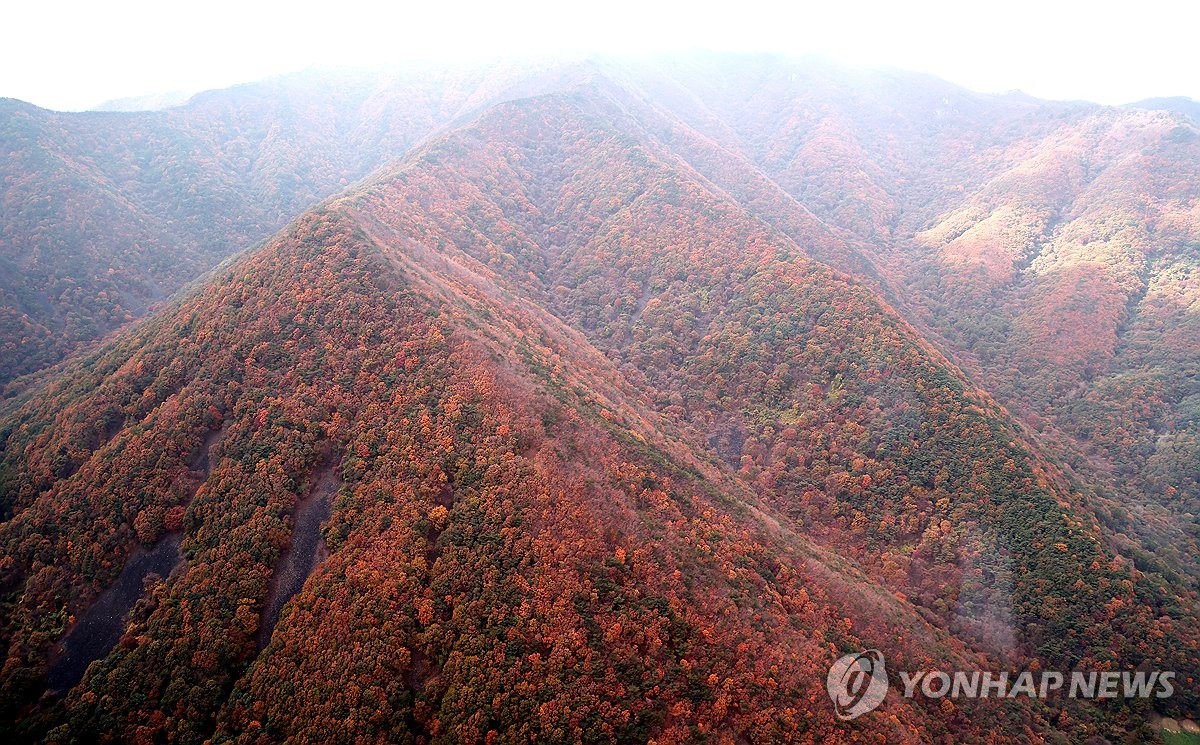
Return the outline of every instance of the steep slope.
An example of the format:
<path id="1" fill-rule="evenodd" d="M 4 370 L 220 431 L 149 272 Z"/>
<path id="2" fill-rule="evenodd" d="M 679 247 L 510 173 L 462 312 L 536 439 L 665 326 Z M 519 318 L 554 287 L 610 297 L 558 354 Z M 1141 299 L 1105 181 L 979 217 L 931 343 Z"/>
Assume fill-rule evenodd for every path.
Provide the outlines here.
<path id="1" fill-rule="evenodd" d="M 304 217 L 271 244 L 241 260 L 167 312 L 77 364 L 4 425 L 4 492 L 16 512 L 2 527 L 8 651 L 4 672 L 5 700 L 19 736 L 66 740 L 254 741 L 268 739 L 475 742 L 522 739 L 667 742 L 861 740 L 875 733 L 900 742 L 948 735 L 982 741 L 991 731 L 1034 734 L 1050 726 L 1034 704 L 983 702 L 969 716 L 897 698 L 872 725 L 834 720 L 821 684 L 829 662 L 843 651 L 888 643 L 891 659 L 908 666 L 976 664 L 980 658 L 921 619 L 911 608 L 756 508 L 754 496 L 692 454 L 686 442 L 638 404 L 628 383 L 574 332 L 491 284 L 487 275 L 441 263 L 418 233 L 401 245 L 380 246 L 359 228 L 356 209 L 336 203 Z M 49 694 L 34 704 L 52 645 L 116 574 L 131 546 L 182 534 L 182 562 L 165 578 L 151 579 L 117 644 L 62 701 Z M 258 628 L 278 559 L 288 542 L 298 503 L 329 477 L 338 485 L 323 537 L 330 553 L 269 631 Z"/>
<path id="2" fill-rule="evenodd" d="M 587 77 L 621 94 L 620 129 L 653 139 L 684 159 L 716 188 L 794 240 L 809 256 L 868 281 L 1003 402 L 1018 411 L 1089 483 L 1106 484 L 1113 500 L 1142 509 L 1167 504 L 1172 513 L 1108 518 L 1135 531 L 1138 521 L 1161 525 L 1142 537 L 1155 552 L 1195 541 L 1194 354 L 1192 314 L 1191 197 L 1178 190 L 1194 176 L 1188 126 L 1142 112 L 973 94 L 932 78 L 762 57 L 694 56 L 651 61 L 381 74 L 311 74 L 199 96 L 188 107 L 159 113 L 60 115 L 6 103 L 6 193 L 3 218 L 0 341 L 5 351 L 0 383 L 58 360 L 62 355 L 128 321 L 228 254 L 264 236 L 301 208 L 408 148 L 439 125 L 492 100 L 561 88 L 566 81 Z M 1122 219 L 1146 228 L 1141 238 L 1119 230 Z M 1171 561 L 1199 577 L 1182 550 Z M 1141 146 L 1160 149 L 1154 157 L 1134 153 Z M 1130 407 L 1130 391 L 1150 400 Z M 1062 232 L 1064 246 L 1046 250 Z"/>
<path id="3" fill-rule="evenodd" d="M 667 417 L 688 422 L 693 442 L 707 442 L 793 522 L 870 566 L 870 573 L 923 606 L 931 619 L 995 653 L 1049 665 L 1106 666 L 1114 659 L 1195 669 L 1196 597 L 1185 587 L 1165 581 L 1152 560 L 1138 568 L 1108 547 L 1113 536 L 1098 526 L 1093 510 L 1038 455 L 1006 414 L 944 364 L 911 329 L 865 293 L 804 260 L 800 251 L 711 192 L 604 125 L 613 116 L 592 100 L 550 98 L 507 107 L 422 154 L 418 165 L 371 189 L 356 208 L 398 237 L 420 235 L 461 263 L 499 273 L 514 292 L 534 297 L 583 329 Z"/>
<path id="4" fill-rule="evenodd" d="M 842 70 L 772 58 L 695 57 L 665 60 L 621 72 L 659 107 L 750 160 L 854 248 L 853 260 L 828 251 L 817 258 L 872 282 L 904 315 L 1037 432 L 1043 446 L 1071 465 L 1086 488 L 1095 491 L 1104 515 L 1125 551 L 1151 552 L 1200 583 L 1197 541 L 1195 396 L 1197 355 L 1195 307 L 1197 142 L 1196 124 L 1166 113 L 978 95 L 920 76 Z M 787 231 L 775 213 L 754 210 L 756 214 Z"/>
<path id="5" fill-rule="evenodd" d="M 548 97 L 506 106 L 443 141 L 361 198 L 361 210 L 399 235 L 416 235 L 505 277 L 511 288 L 545 305 L 583 332 L 651 396 L 648 403 L 666 416 L 684 422 L 798 524 L 849 551 L 956 630 L 1003 654 L 1016 642 L 1023 653 L 1071 663 L 1110 653 L 1176 602 L 1172 591 L 1148 576 L 1127 599 L 1131 609 L 1119 619 L 1104 619 L 1099 594 L 1130 571 L 1106 551 L 1094 513 L 1035 452 L 1006 414 L 968 383 L 885 305 L 805 258 L 798 248 L 674 165 L 610 129 L 606 100 L 585 94 L 574 97 Z M 1068 611 L 1047 618 L 1043 583 L 1091 576 L 1098 585 L 1059 589 Z M 1187 639 L 1195 598 L 1175 631 Z M 1111 638 L 1099 629 L 1116 622 Z"/>
<path id="6" fill-rule="evenodd" d="M 820 686 L 827 664 L 843 651 L 878 644 L 901 669 L 1170 668 L 1188 682 L 1163 710 L 1195 707 L 1200 604 L 1184 558 L 1146 538 L 1182 532 L 1190 451 L 1176 415 L 1159 465 L 1184 507 L 1130 540 L 1090 459 L 1072 472 L 1043 456 L 1086 452 L 1082 442 L 1046 449 L 1050 438 L 1082 421 L 1060 413 L 1042 435 L 1024 429 L 977 384 L 982 382 L 1031 422 L 1061 399 L 1018 387 L 1013 371 L 1032 364 L 1043 381 L 1077 383 L 1075 346 L 1013 333 L 1013 317 L 1074 313 L 1060 332 L 1108 350 L 1087 324 L 1116 323 L 1133 390 L 1155 381 L 1187 412 L 1192 312 L 1166 298 L 1189 292 L 1190 182 L 1168 165 L 1194 162 L 1187 126 L 1159 115 L 967 95 L 935 80 L 891 88 L 878 80 L 850 103 L 844 78 L 750 61 L 715 76 L 703 65 L 660 76 L 592 67 L 549 78 L 571 92 L 512 101 L 423 144 L 405 161 L 304 218 L 163 313 L 27 393 L 0 425 L 5 715 L 24 737 L 214 740 L 272 738 L 474 741 L 497 739 L 730 740 L 1139 737 L 1150 702 L 1100 708 L 1083 702 L 967 702 L 959 709 L 891 698 L 885 716 L 849 724 L 834 722 Z M 62 649 L 74 649 L 81 618 L 135 580 L 149 585 L 119 636 L 77 686 Z M 289 552 L 317 544 L 299 565 L 318 567 L 294 598 L 279 588 Z M 1140 300 L 1134 284 L 1167 234 L 1172 264 Z M 184 553 L 166 579 L 132 571 L 143 554 L 171 556 L 173 540 Z M 1131 388 L 1111 388 L 1091 409 L 1122 423 Z M 322 542 L 293 534 L 319 522 L 328 507 Z M 1077 272 L 1077 297 L 1055 284 L 1062 271 Z M 1118 211 L 1129 203 L 1153 205 L 1153 218 Z M 227 116 L 259 118 L 241 102 Z M 1157 311 L 1121 317 L 1130 303 Z M 1123 184 L 1153 183 L 1145 198 Z M 964 343 L 970 324 L 989 329 Z M 1081 158 L 1099 170 L 1080 178 Z"/>
<path id="7" fill-rule="evenodd" d="M 988 155 L 1040 139 L 1064 119 L 1097 109 L 1094 105 L 1036 101 L 1018 97 L 977 94 L 932 77 L 899 71 L 844 68 L 819 59 L 798 60 L 766 55 L 688 55 L 663 58 L 621 67 L 612 73 L 643 90 L 650 99 L 698 131 L 756 163 L 765 174 L 823 219 L 872 245 L 883 261 L 896 229 L 916 212 L 932 215 L 941 206 L 953 201 L 961 188 L 984 181 L 1003 165 L 984 157 L 963 157 L 977 153 Z"/>
<path id="8" fill-rule="evenodd" d="M 1195 471 L 1184 464 L 1199 457 L 1189 401 L 1197 392 L 1196 271 L 1200 268 L 1197 176 L 1200 130 L 1164 114 L 1112 112 L 1097 116 L 1050 139 L 1002 177 L 980 189 L 959 208 L 916 236 L 916 242 L 930 252 L 920 263 L 922 293 L 931 299 L 929 318 L 948 328 L 948 336 L 975 355 L 982 378 L 1000 393 L 1071 437 L 1133 490 L 1193 513 L 1200 504 Z M 1173 462 L 1165 468 L 1153 467 L 1164 458 Z"/>
<path id="9" fill-rule="evenodd" d="M 39 370 L 134 318 L 228 256 L 268 236 L 303 210 L 402 153 L 433 130 L 491 101 L 520 93 L 529 86 L 543 88 L 570 71 L 524 66 L 413 69 L 368 73 L 308 73 L 197 95 L 185 106 L 158 112 L 58 114 L 12 100 L 0 100 L 0 388 L 19 375 Z"/>

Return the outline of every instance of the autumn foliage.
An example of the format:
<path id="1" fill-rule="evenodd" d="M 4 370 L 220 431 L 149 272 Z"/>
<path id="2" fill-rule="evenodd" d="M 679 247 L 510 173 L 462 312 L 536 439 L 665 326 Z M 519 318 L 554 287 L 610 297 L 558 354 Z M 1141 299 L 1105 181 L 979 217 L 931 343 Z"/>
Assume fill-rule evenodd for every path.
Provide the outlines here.
<path id="1" fill-rule="evenodd" d="M 10 388 L 0 423 L 0 729 L 20 740 L 52 742 L 798 742 L 1051 741 L 1142 736 L 1150 714 L 1194 708 L 1200 661 L 1200 610 L 1189 558 L 1149 544 L 1179 527 L 1194 494 L 1189 393 L 1166 373 L 1195 361 L 1162 339 L 1188 340 L 1193 324 L 1172 304 L 1193 289 L 1183 259 L 1132 260 L 1117 247 L 1149 246 L 1139 229 L 1090 212 L 1063 229 L 1060 200 L 1081 178 L 1071 159 L 1024 153 L 1033 178 L 989 148 L 996 141 L 1016 149 L 1089 112 L 954 100 L 917 85 L 898 103 L 883 85 L 837 114 L 841 92 L 749 62 L 738 73 L 754 92 L 741 101 L 697 68 L 674 70 L 671 84 L 634 71 L 540 82 L 555 92 L 498 103 L 424 142 L 413 153 L 292 221 L 278 236 L 220 267 L 155 313 L 53 371 Z M 889 700 L 872 719 L 838 721 L 822 686 L 831 661 L 848 651 L 879 647 L 895 669 L 1168 669 L 1185 681 L 1169 702 Z M 150 576 L 119 637 L 69 690 L 46 690 L 64 640 L 136 553 L 179 537 L 182 559 L 167 576 Z M 323 483 L 335 485 L 315 569 L 272 626 L 267 614 L 282 556 L 294 545 L 298 508 Z M 309 173 L 259 209 L 246 237 L 334 187 L 334 158 L 302 166 L 299 149 L 272 150 L 280 173 Z M 1119 496 L 1145 482 L 1162 487 L 1148 530 L 1135 530 Z M 1052 232 L 1059 263 L 1103 238 L 1109 269 L 1051 268 L 1040 243 Z M 32 371 L 125 321 L 119 317 L 0 374 Z M 938 178 L 997 184 L 962 197 Z M 926 149 L 945 159 L 942 176 L 915 169 Z M 1120 342 L 1083 333 L 1097 318 L 1120 330 Z M 887 117 L 940 110 L 938 128 Z M 177 285 L 224 254 L 216 249 L 194 265 L 180 265 Z M 1062 319 L 1063 340 L 1034 322 L 1038 311 Z M 164 133 L 191 114 L 146 118 Z M 1151 442 L 1143 424 L 1158 417 L 1168 440 Z M 234 230 L 217 222 L 205 236 L 216 245 Z M 454 114 L 446 102 L 411 131 Z M 254 118 L 247 100 L 220 116 Z M 504 85 L 476 80 L 488 101 Z M 1097 378 L 1080 381 L 1080 361 L 1096 366 Z M 1180 232 L 1183 209 L 1160 212 Z M 57 223 L 59 248 L 77 242 Z"/>

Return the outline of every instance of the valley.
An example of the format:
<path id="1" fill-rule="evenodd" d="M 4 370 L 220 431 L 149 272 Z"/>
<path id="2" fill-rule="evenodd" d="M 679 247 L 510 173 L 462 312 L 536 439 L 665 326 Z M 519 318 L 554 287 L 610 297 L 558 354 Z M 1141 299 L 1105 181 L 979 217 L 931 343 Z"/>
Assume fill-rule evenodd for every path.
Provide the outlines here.
<path id="1" fill-rule="evenodd" d="M 1179 111 L 977 94 L 927 76 L 754 55 L 696 54 L 531 66 L 302 74 L 201 95 L 161 112 L 61 114 L 0 101 L 0 261 L 13 268 L 0 287 L 0 649 L 0 729 L 17 741 L 274 742 L 1139 742 L 1200 713 L 1200 519 L 1196 511 L 1200 125 Z M 837 657 L 878 648 L 892 670 L 1173 670 L 1180 685 L 1168 699 L 892 697 L 860 720 L 838 718 L 823 685 Z"/>

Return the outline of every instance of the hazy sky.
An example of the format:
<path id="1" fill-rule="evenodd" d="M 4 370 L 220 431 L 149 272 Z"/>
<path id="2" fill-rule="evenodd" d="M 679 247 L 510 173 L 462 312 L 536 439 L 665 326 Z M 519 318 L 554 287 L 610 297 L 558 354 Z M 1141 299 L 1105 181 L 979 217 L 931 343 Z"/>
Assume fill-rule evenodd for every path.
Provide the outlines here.
<path id="1" fill-rule="evenodd" d="M 20 98 L 49 108 L 81 109 L 118 97 L 219 87 L 313 66 L 376 64 L 415 58 L 460 59 L 516 53 L 602 52 L 625 53 L 702 49 L 821 54 L 852 64 L 887 65 L 931 73 L 980 91 L 1020 90 L 1046 98 L 1080 98 L 1115 104 L 1163 94 L 1200 97 L 1200 66 L 1194 57 L 1200 10 L 1188 9 L 1189 2 L 1157 0 L 1115 3 L 1032 0 L 885 2 L 821 2 L 822 7 L 743 0 L 719 4 L 614 0 L 606 2 L 431 2 L 385 6 L 360 0 L 325 0 L 319 3 L 244 0 L 67 2 L 12 2 L 3 12 L 6 38 L 0 48 L 0 96 Z"/>

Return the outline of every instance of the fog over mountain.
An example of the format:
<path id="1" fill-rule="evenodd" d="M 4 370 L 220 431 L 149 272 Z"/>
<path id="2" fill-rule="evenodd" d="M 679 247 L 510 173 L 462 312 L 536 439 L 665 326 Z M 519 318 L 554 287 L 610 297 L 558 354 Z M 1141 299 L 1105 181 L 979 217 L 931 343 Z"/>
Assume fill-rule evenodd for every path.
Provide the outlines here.
<path id="1" fill-rule="evenodd" d="M 0 99 L 0 697 L 0 731 L 23 742 L 1156 742 L 1200 714 L 1200 128 L 1192 99 L 1152 99 L 1123 107 L 974 92 L 929 75 L 767 54 L 682 53 L 497 63 L 420 64 L 296 73 L 188 97 L 114 101 L 103 111 L 57 113 L 15 99 Z M 1169 697 L 905 696 L 900 671 L 1172 671 Z M 826 677 L 837 658 L 866 650 L 885 656 L 892 689 L 878 709 L 849 720 L 831 702 Z"/>

